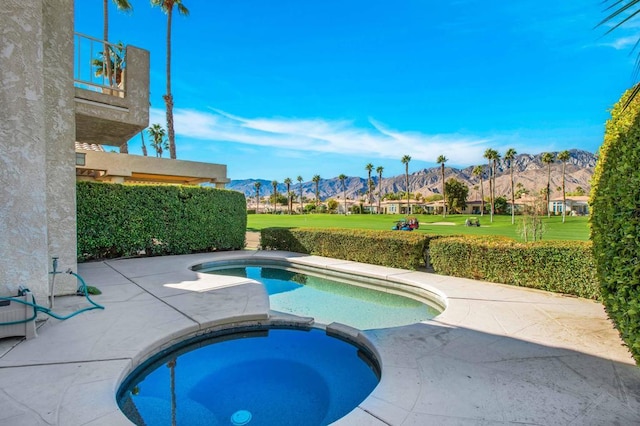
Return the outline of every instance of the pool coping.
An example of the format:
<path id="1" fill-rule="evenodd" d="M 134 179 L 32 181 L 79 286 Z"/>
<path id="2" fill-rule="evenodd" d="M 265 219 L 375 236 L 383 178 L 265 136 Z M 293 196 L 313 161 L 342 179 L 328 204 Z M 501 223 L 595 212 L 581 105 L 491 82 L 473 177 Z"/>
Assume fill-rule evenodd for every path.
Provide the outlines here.
<path id="1" fill-rule="evenodd" d="M 418 425 L 427 423 L 450 424 L 568 423 L 593 424 L 617 422 L 624 424 L 640 423 L 640 373 L 599 303 L 541 291 L 300 254 L 274 251 L 238 251 L 152 258 L 110 260 L 79 265 L 79 272 L 89 284 L 99 287 L 104 293 L 94 298 L 107 309 L 87 312 L 67 321 L 48 320 L 38 328 L 39 337 L 26 341 L 0 340 L 0 423 L 39 425 L 117 425 L 131 424 L 116 407 L 115 392 L 127 373 L 150 355 L 184 338 L 217 327 L 282 320 L 270 311 L 265 289 L 251 280 L 201 274 L 189 268 L 210 261 L 265 259 L 373 277 L 427 289 L 442 298 L 448 308 L 435 319 L 408 326 L 357 332 L 360 337 L 374 344 L 382 369 L 382 381 L 370 396 L 335 425 Z M 57 307 L 73 310 L 84 305 L 82 299 L 71 297 L 58 298 Z"/>

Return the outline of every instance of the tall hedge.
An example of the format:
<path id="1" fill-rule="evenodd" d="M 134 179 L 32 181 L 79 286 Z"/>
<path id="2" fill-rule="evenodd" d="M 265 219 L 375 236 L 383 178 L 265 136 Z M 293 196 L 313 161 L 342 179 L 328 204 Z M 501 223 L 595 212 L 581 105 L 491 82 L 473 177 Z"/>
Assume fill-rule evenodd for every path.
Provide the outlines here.
<path id="1" fill-rule="evenodd" d="M 415 232 L 365 230 L 357 229 L 268 228 L 261 230 L 261 245 L 263 249 L 276 249 L 323 256 L 378 265 L 408 269 L 415 269 L 424 264 L 424 259 L 431 236 Z"/>
<path id="2" fill-rule="evenodd" d="M 77 182 L 77 226 L 78 236 L 77 253 L 79 261 L 93 259 L 140 255 L 184 254 L 207 251 L 242 249 L 245 243 L 246 225 L 246 203 L 242 194 L 238 192 L 202 187 L 133 185 L 82 182 Z"/>
<path id="3" fill-rule="evenodd" d="M 640 363 L 640 149 L 640 101 L 638 97 L 625 108 L 630 92 L 628 91 L 613 108 L 611 116 L 606 125 L 604 142 L 600 149 L 598 161 L 592 181 L 591 206 L 591 236 L 603 300 L 607 311 L 636 360 Z"/>
<path id="4" fill-rule="evenodd" d="M 599 292 L 591 249 L 591 243 L 585 242 L 544 241 L 533 243 L 521 243 L 505 237 L 465 236 L 443 238 L 432 241 L 430 245 L 431 262 L 436 273 L 453 276 L 475 279 L 526 287 L 574 295 L 587 298 L 599 298 Z"/>

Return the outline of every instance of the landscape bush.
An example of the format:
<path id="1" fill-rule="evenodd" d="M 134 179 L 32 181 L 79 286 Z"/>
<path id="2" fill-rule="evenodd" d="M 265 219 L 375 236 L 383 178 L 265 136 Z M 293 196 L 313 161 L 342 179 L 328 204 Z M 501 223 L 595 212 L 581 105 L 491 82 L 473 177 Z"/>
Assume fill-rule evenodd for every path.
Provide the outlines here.
<path id="1" fill-rule="evenodd" d="M 630 90 L 622 96 L 611 112 L 611 117 L 606 124 L 604 142 L 599 151 L 599 156 L 592 182 L 591 202 L 591 233 L 598 278 L 601 286 L 602 298 L 606 309 L 636 361 L 640 363 L 640 172 L 639 166 L 640 160 L 640 96 L 628 104 Z"/>
<path id="2" fill-rule="evenodd" d="M 238 192 L 210 188 L 178 186 L 124 185 L 107 183 L 77 182 L 77 256 L 79 261 L 127 256 L 183 254 L 209 251 L 242 249 L 245 243 L 246 227 L 246 203 L 243 195 Z"/>
<path id="3" fill-rule="evenodd" d="M 543 241 L 532 243 L 521 243 L 505 237 L 465 236 L 440 238 L 431 242 L 429 253 L 434 271 L 439 274 L 482 280 L 575 295 L 582 297 L 596 299 L 600 296 L 595 271 L 590 242 Z"/>
<path id="4" fill-rule="evenodd" d="M 425 263 L 425 257 L 430 240 L 439 236 L 431 236 L 415 232 L 351 229 L 283 228 L 263 228 L 261 232 L 261 247 L 266 250 L 282 250 L 323 256 L 372 264 L 407 269 L 416 269 Z"/>
<path id="5" fill-rule="evenodd" d="M 590 242 L 544 241 L 533 243 L 521 243 L 507 237 L 485 236 L 440 236 L 414 232 L 384 231 L 340 229 L 294 228 L 266 228 L 261 231 L 261 245 L 263 249 L 275 249 L 323 256 L 385 266 L 407 269 L 416 269 L 425 265 L 425 261 L 439 274 L 495 282 L 573 295 L 586 298 L 598 299 L 600 294 Z"/>

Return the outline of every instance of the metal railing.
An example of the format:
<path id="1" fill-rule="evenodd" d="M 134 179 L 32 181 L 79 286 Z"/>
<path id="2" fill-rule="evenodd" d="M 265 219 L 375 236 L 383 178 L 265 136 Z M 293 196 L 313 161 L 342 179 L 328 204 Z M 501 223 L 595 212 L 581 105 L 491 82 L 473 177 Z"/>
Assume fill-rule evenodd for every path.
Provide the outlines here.
<path id="1" fill-rule="evenodd" d="M 74 85 L 77 87 L 118 97 L 124 97 L 125 93 L 126 47 L 121 43 L 114 44 L 75 32 L 74 39 L 75 58 L 74 63 Z"/>

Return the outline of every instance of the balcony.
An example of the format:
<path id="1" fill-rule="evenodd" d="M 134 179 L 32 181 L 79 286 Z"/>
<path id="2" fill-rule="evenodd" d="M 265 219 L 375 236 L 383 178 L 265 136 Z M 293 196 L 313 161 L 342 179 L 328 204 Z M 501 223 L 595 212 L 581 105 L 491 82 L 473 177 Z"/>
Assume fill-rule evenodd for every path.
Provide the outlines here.
<path id="1" fill-rule="evenodd" d="M 88 36 L 76 33 L 74 42 L 75 48 L 74 71 L 76 131 L 76 141 L 80 142 L 114 146 L 120 146 L 149 125 L 149 52 L 132 46 L 110 43 Z M 104 56 L 105 51 L 109 52 L 109 60 Z"/>

